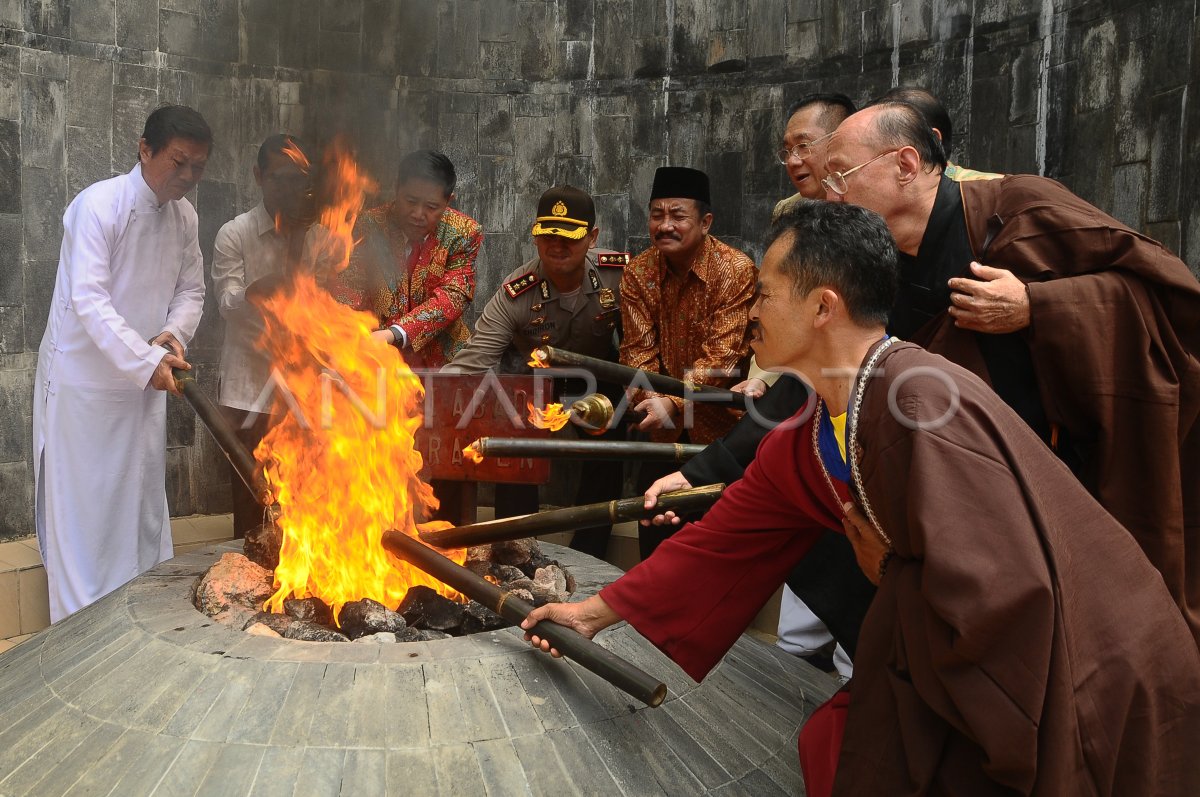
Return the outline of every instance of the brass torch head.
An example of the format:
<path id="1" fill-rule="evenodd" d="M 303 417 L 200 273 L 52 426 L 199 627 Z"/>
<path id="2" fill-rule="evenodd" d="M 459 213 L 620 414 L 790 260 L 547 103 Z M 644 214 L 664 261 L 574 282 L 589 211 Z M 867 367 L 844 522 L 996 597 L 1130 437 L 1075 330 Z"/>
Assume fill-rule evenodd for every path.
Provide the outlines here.
<path id="1" fill-rule="evenodd" d="M 598 436 L 607 431 L 614 415 L 614 406 L 608 397 L 599 393 L 593 393 L 574 402 L 570 408 L 570 420 L 589 434 Z"/>

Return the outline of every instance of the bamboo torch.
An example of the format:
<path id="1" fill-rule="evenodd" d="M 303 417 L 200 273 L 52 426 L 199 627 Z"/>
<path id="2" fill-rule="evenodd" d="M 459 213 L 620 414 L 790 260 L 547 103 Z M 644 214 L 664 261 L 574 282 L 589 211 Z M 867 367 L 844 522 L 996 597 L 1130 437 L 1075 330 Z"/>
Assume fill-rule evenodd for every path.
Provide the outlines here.
<path id="1" fill-rule="evenodd" d="M 629 384 L 636 378 L 645 382 L 659 393 L 685 398 L 703 397 L 702 401 L 715 405 L 724 405 L 740 410 L 747 409 L 745 394 L 709 385 L 695 384 L 662 374 L 647 371 L 549 346 L 535 348 L 531 358 L 543 367 L 578 367 L 588 370 L 601 380 L 618 384 Z"/>
<path id="2" fill-rule="evenodd" d="M 481 457 L 507 457 L 524 458 L 535 457 L 595 460 L 618 459 L 623 460 L 685 462 L 702 451 L 706 446 L 698 444 L 662 443 L 623 441 L 522 438 L 509 438 L 485 436 L 473 442 L 469 448 Z"/>
<path id="3" fill-rule="evenodd" d="M 647 518 L 669 510 L 681 513 L 709 507 L 716 502 L 725 488 L 723 483 L 661 494 L 654 508 L 646 510 L 642 496 L 541 512 L 522 516 L 466 525 L 439 531 L 427 531 L 418 533 L 422 541 L 443 549 L 459 548 L 589 527 L 621 520 Z"/>

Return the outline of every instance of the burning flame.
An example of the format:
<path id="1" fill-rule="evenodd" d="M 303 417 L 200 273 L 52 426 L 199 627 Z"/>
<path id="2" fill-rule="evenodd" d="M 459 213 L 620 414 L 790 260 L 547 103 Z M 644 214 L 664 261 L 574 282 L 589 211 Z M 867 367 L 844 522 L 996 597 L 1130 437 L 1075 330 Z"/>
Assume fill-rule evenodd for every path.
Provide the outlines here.
<path id="1" fill-rule="evenodd" d="M 481 450 L 480 441 L 476 440 L 462 450 L 464 460 L 476 464 L 482 463 L 484 460 Z"/>
<path id="2" fill-rule="evenodd" d="M 381 545 L 382 532 L 394 528 L 412 536 L 434 524 L 418 526 L 418 519 L 438 506 L 431 487 L 418 478 L 422 460 L 413 438 L 422 421 L 423 388 L 393 347 L 370 337 L 377 319 L 338 303 L 310 273 L 295 273 L 287 287 L 261 302 L 266 329 L 261 346 L 275 365 L 275 386 L 290 410 L 256 449 L 279 500 L 283 541 L 274 583 L 277 590 L 266 603 L 267 611 L 281 611 L 284 599 L 316 596 L 332 607 L 335 619 L 344 603 L 368 597 L 394 609 L 411 587 L 420 583 L 456 599 L 458 594 L 424 572 L 391 556 Z M 321 211 L 320 223 L 331 234 L 327 244 L 344 267 L 350 256 L 354 223 L 371 183 L 341 146 L 326 154 L 322 173 L 335 204 Z M 450 552 L 458 563 L 465 561 L 466 550 Z"/>
<path id="3" fill-rule="evenodd" d="M 540 410 L 530 403 L 528 421 L 535 427 L 552 431 L 557 431 L 564 427 L 570 419 L 570 412 L 564 411 L 562 403 L 549 403 L 544 410 Z"/>
<path id="4" fill-rule="evenodd" d="M 310 169 L 310 164 L 308 158 L 299 148 L 293 140 L 289 139 L 282 149 L 282 153 L 288 157 L 303 173 L 308 174 Z"/>
<path id="5" fill-rule="evenodd" d="M 533 368 L 550 368 L 549 364 L 542 359 L 539 355 L 539 350 L 535 349 L 531 354 L 531 358 L 527 364 Z"/>

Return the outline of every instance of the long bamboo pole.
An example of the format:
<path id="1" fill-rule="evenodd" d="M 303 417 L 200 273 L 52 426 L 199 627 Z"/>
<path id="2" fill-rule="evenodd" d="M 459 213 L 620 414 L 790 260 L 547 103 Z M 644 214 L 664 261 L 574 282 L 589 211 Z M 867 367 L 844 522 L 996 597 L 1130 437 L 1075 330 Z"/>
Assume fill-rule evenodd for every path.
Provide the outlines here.
<path id="1" fill-rule="evenodd" d="M 382 543 L 386 550 L 516 624 L 522 622 L 533 609 L 532 605 L 491 583 L 402 532 L 392 529 L 384 533 Z M 547 640 L 561 653 L 618 688 L 652 707 L 660 706 L 666 694 L 666 685 L 645 672 L 572 629 L 547 621 L 536 623 L 529 632 Z"/>
<path id="2" fill-rule="evenodd" d="M 635 378 L 647 383 L 657 392 L 684 398 L 699 398 L 706 403 L 729 406 L 741 410 L 747 409 L 745 394 L 709 385 L 691 383 L 662 374 L 639 369 L 617 363 L 548 346 L 535 348 L 531 358 L 547 366 L 578 367 L 588 370 L 601 380 L 618 384 L 630 384 Z"/>
<path id="3" fill-rule="evenodd" d="M 252 454 L 237 436 L 232 426 L 219 409 L 204 392 L 189 370 L 173 369 L 173 376 L 183 396 L 209 431 L 217 445 L 256 500 L 263 506 L 271 506 L 275 501 L 268 484 Z"/>
<path id="4" fill-rule="evenodd" d="M 419 536 L 423 542 L 442 548 L 458 548 L 529 537 L 549 533 L 587 528 L 620 520 L 646 518 L 670 510 L 680 513 L 706 508 L 716 502 L 725 488 L 725 484 L 718 484 L 661 494 L 654 508 L 646 510 L 642 496 L 541 512 L 522 516 L 466 525 L 439 531 L 420 532 Z"/>
<path id="5" fill-rule="evenodd" d="M 704 445 L 690 444 L 595 440 L 572 440 L 492 437 L 486 435 L 470 445 L 482 457 L 513 457 L 520 458 L 539 457 L 569 459 L 618 459 L 622 460 L 686 462 L 704 449 Z"/>

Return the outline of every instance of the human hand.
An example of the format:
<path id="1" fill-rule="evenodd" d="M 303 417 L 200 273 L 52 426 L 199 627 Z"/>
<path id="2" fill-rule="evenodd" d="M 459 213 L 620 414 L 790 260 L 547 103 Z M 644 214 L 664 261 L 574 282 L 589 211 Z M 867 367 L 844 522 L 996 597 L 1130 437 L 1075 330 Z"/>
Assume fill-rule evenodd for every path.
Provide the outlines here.
<path id="1" fill-rule="evenodd" d="M 647 431 L 664 428 L 674 429 L 673 419 L 678 411 L 674 402 L 669 397 L 655 396 L 644 400 L 635 406 L 634 411 L 645 413 L 645 418 L 636 426 L 640 431 Z"/>
<path id="2" fill-rule="evenodd" d="M 389 329 L 382 329 L 380 330 L 373 330 L 370 334 L 373 339 L 389 345 L 393 344 L 395 341 L 395 334 Z"/>
<path id="3" fill-rule="evenodd" d="M 549 603 L 534 609 L 521 624 L 521 628 L 526 631 L 524 638 L 534 647 L 549 653 L 556 658 L 561 658 L 561 653 L 556 649 L 552 648 L 549 641 L 529 632 L 537 623 L 546 620 L 570 628 L 589 639 L 593 638 L 598 632 L 617 622 L 621 619 L 600 596 L 595 595 L 577 603 Z"/>
<path id="4" fill-rule="evenodd" d="M 758 398 L 762 396 L 767 389 L 767 385 L 764 380 L 757 378 L 750 378 L 732 386 L 730 391 L 742 393 L 750 398 Z"/>
<path id="5" fill-rule="evenodd" d="M 689 489 L 693 486 L 683 475 L 680 470 L 656 480 L 645 493 L 644 507 L 649 510 L 656 505 L 659 495 L 665 492 L 672 492 L 678 490 Z M 681 523 L 681 519 L 673 511 L 669 510 L 665 513 L 656 515 L 652 518 L 643 519 L 638 522 L 643 526 L 672 524 L 677 525 Z"/>
<path id="6" fill-rule="evenodd" d="M 878 532 L 854 503 L 846 502 L 842 505 L 846 516 L 842 520 L 843 528 L 854 550 L 857 562 L 869 581 L 877 587 L 880 581 L 880 572 L 881 564 L 889 549 L 883 542 Z"/>
<path id="7" fill-rule="evenodd" d="M 151 346 L 164 346 L 173 354 L 178 358 L 182 359 L 185 355 L 184 347 L 172 333 L 168 331 L 163 331 L 157 336 L 149 341 Z"/>
<path id="8" fill-rule="evenodd" d="M 153 372 L 150 381 L 150 386 L 158 390 L 165 390 L 175 395 L 182 395 L 172 372 L 173 367 L 184 370 L 191 370 L 191 365 L 182 358 L 171 353 L 166 353 Z"/>
<path id="9" fill-rule="evenodd" d="M 992 334 L 1002 334 L 1018 331 L 1030 325 L 1030 307 L 1026 285 L 1010 271 L 983 265 L 973 261 L 969 266 L 978 279 L 952 278 L 947 282 L 952 292 L 949 312 L 957 327 Z"/>

